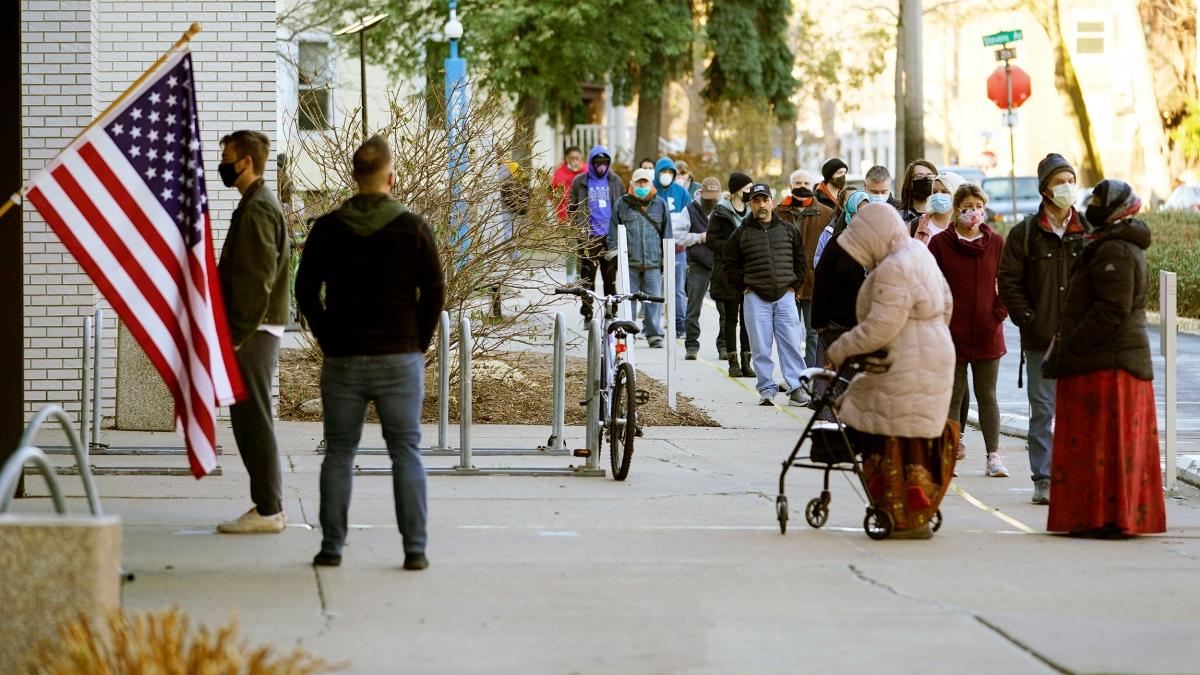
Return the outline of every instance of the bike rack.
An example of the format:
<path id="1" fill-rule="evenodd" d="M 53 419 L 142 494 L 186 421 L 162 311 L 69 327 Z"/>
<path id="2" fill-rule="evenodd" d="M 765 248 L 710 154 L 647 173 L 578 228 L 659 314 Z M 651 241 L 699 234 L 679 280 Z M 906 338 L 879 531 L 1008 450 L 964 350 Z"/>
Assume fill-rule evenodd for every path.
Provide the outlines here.
<path id="1" fill-rule="evenodd" d="M 82 445 L 90 455 L 109 456 L 175 456 L 186 457 L 186 446 L 111 446 L 101 441 L 101 382 L 100 378 L 103 356 L 103 310 L 97 309 L 92 317 L 84 317 L 83 330 L 83 356 L 81 366 L 80 416 Z M 184 466 L 97 466 L 92 468 L 94 475 L 169 475 L 192 476 L 190 467 Z M 70 446 L 54 445 L 40 448 L 44 453 L 50 455 L 70 454 L 74 451 Z M 70 466 L 56 468 L 61 475 L 70 475 L 79 469 Z M 218 464 L 209 475 L 222 475 L 223 471 Z M 219 443 L 214 450 L 218 456 L 223 453 Z"/>
<path id="2" fill-rule="evenodd" d="M 25 463 L 32 461 L 46 480 L 57 512 L 61 515 L 66 514 L 65 504 L 56 476 L 56 472 L 43 451 L 31 444 L 37 432 L 46 420 L 52 418 L 59 423 L 67 435 L 85 491 L 92 516 L 99 517 L 103 515 L 98 495 L 95 488 L 91 468 L 88 463 L 88 455 L 79 435 L 71 423 L 70 418 L 61 406 L 51 404 L 42 407 L 27 427 L 20 440 L 17 452 L 8 460 L 0 474 L 0 513 L 6 512 L 16 492 L 18 478 L 24 473 Z"/>
<path id="3" fill-rule="evenodd" d="M 551 434 L 546 444 L 533 449 L 517 448 L 474 448 L 471 440 L 473 391 L 472 384 L 472 358 L 473 342 L 469 319 L 461 318 L 459 324 L 459 442 L 457 450 L 449 447 L 448 434 L 450 375 L 450 320 L 448 312 L 442 312 L 439 322 L 438 348 L 439 352 L 439 372 L 438 441 L 436 446 L 421 451 L 424 457 L 455 456 L 459 462 L 452 467 L 426 467 L 428 475 L 512 475 L 543 476 L 564 475 L 602 477 L 606 474 L 596 466 L 598 443 L 588 442 L 589 456 L 584 466 L 550 467 L 477 467 L 472 463 L 475 456 L 570 456 L 574 453 L 567 448 L 564 436 L 566 399 L 566 318 L 563 312 L 556 313 L 554 327 L 553 390 Z M 355 467 L 355 475 L 391 475 L 391 467 Z M 589 429 L 592 418 L 591 372 L 593 368 L 592 352 L 598 355 L 600 342 L 592 350 L 589 336 L 589 418 Z M 357 455 L 388 455 L 385 448 L 359 448 Z M 326 443 L 322 439 L 316 452 L 325 453 Z M 596 402 L 595 409 L 597 419 L 599 408 Z M 594 438 L 589 430 L 588 439 Z"/>

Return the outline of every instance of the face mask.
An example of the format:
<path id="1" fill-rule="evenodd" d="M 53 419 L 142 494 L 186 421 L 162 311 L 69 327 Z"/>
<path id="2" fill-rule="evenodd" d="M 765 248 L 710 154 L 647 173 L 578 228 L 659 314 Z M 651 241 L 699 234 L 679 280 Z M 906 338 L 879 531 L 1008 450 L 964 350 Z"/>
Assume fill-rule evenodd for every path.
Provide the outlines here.
<path id="1" fill-rule="evenodd" d="M 745 204 L 748 204 L 749 196 L 749 191 L 748 189 L 744 191 L 739 194 L 739 200 Z"/>
<path id="2" fill-rule="evenodd" d="M 634 194 L 640 199 L 645 199 L 649 196 L 651 189 L 648 185 L 643 187 L 634 187 Z"/>
<path id="3" fill-rule="evenodd" d="M 964 226 L 973 229 L 981 225 L 985 219 L 985 213 L 982 211 L 973 210 L 971 211 L 964 211 L 959 216 L 959 222 Z"/>
<path id="4" fill-rule="evenodd" d="M 675 183 L 686 188 L 690 185 L 690 177 L 686 175 L 678 176 Z"/>
<path id="5" fill-rule="evenodd" d="M 576 160 L 569 160 L 567 164 L 569 170 L 574 171 L 578 171 L 582 161 Z"/>
<path id="6" fill-rule="evenodd" d="M 1065 209 L 1071 206 L 1075 203 L 1077 195 L 1077 189 L 1075 185 L 1071 183 L 1063 183 L 1055 186 L 1052 190 L 1052 196 L 1051 200 L 1055 206 L 1061 209 Z"/>
<path id="7" fill-rule="evenodd" d="M 951 195 L 947 193 L 937 193 L 929 196 L 927 203 L 929 210 L 934 213 L 941 214 L 949 212 L 951 208 Z"/>
<path id="8" fill-rule="evenodd" d="M 870 193 L 867 198 L 870 203 L 878 204 L 887 203 L 889 195 L 885 194 L 878 194 Z"/>
<path id="9" fill-rule="evenodd" d="M 659 182 L 663 187 L 667 187 L 671 185 L 674 179 L 674 177 L 671 172 L 664 172 L 659 173 Z"/>
<path id="10" fill-rule="evenodd" d="M 929 177 L 915 179 L 912 183 L 912 195 L 915 200 L 920 201 L 924 201 L 928 199 L 932 193 L 933 178 Z"/>
<path id="11" fill-rule="evenodd" d="M 835 177 L 830 181 L 833 186 L 839 190 L 844 189 L 846 182 L 845 175 L 841 176 Z"/>
<path id="12" fill-rule="evenodd" d="M 594 169 L 596 174 L 601 177 L 605 176 L 608 170 L 609 166 L 606 164 L 595 164 Z"/>
<path id="13" fill-rule="evenodd" d="M 790 193 L 797 198 L 802 200 L 812 198 L 813 194 L 812 190 L 808 188 L 800 187 L 802 188 L 793 188 Z"/>
<path id="14" fill-rule="evenodd" d="M 235 169 L 236 163 L 241 160 L 236 160 L 233 162 L 218 164 L 218 171 L 223 183 L 227 187 L 233 187 L 243 172 Z"/>
<path id="15" fill-rule="evenodd" d="M 717 203 L 716 199 L 701 198 L 700 201 L 702 211 L 706 213 L 710 212 L 714 208 Z"/>

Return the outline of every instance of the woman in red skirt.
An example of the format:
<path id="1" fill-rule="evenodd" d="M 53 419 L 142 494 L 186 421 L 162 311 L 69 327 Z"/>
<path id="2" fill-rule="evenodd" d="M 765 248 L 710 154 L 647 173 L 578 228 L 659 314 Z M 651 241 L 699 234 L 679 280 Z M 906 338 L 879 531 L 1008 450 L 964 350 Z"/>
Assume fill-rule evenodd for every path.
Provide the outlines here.
<path id="1" fill-rule="evenodd" d="M 1083 536 L 1114 538 L 1165 531 L 1165 503 L 1162 485 L 1151 357 L 1145 326 L 1145 309 L 1148 287 L 1145 251 L 1152 239 L 1148 225 L 1134 218 L 1142 204 L 1126 182 L 1105 179 L 1095 188 L 1085 215 L 1090 231 L 1088 244 L 1073 270 L 1057 338 L 1046 358 L 1043 375 L 1058 378 L 1048 529 Z"/>

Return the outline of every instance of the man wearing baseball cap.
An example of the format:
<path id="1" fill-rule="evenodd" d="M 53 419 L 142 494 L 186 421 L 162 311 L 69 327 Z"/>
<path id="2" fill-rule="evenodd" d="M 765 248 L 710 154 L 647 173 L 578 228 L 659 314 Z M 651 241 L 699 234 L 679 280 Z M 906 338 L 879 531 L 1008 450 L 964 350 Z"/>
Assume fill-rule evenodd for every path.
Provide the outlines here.
<path id="1" fill-rule="evenodd" d="M 700 317 L 704 297 L 709 288 L 714 260 L 713 252 L 706 245 L 709 216 L 722 196 L 722 185 L 717 177 L 706 177 L 694 200 L 686 209 L 690 222 L 689 234 L 697 237 L 697 241 L 687 247 L 687 267 L 685 285 L 687 299 L 685 340 L 686 360 L 696 360 L 699 349 L 700 327 Z M 716 341 L 718 354 L 725 353 L 723 335 L 719 328 Z M 719 312 L 723 318 L 723 305 L 717 304 Z"/>
<path id="2" fill-rule="evenodd" d="M 997 278 L 999 293 L 1012 321 L 1019 327 L 1024 360 L 1026 365 L 1027 393 L 1031 413 L 1028 436 L 1029 456 L 1034 487 L 1033 504 L 1049 504 L 1052 435 L 1051 427 L 1055 412 L 1055 381 L 1042 378 L 1041 365 L 1058 327 L 1061 309 L 1065 304 L 1072 265 L 1082 250 L 1084 239 L 1083 224 L 1073 205 L 1076 198 L 1076 171 L 1062 155 L 1050 153 L 1038 165 L 1039 191 L 1043 198 L 1038 210 L 1013 227 L 1006 240 Z"/>
<path id="3" fill-rule="evenodd" d="M 730 282 L 743 293 L 745 322 L 750 339 L 760 405 L 770 406 L 779 390 L 774 378 L 773 343 L 777 343 L 780 366 L 792 405 L 805 406 L 810 400 L 799 387 L 800 374 L 806 367 L 801 351 L 802 336 L 795 295 L 802 287 L 807 273 L 805 249 L 799 231 L 775 214 L 771 188 L 759 182 L 750 188 L 749 199 L 750 215 L 725 246 L 726 274 Z"/>

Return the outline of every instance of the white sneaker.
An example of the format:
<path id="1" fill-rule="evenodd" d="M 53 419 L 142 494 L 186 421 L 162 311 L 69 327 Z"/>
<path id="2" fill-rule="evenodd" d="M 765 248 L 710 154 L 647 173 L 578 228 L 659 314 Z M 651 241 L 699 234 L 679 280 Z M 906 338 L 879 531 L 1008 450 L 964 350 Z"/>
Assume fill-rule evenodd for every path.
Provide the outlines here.
<path id="1" fill-rule="evenodd" d="M 1009 477 L 1009 472 L 998 452 L 988 453 L 985 475 L 988 477 Z"/>
<path id="2" fill-rule="evenodd" d="M 237 519 L 218 524 L 217 531 L 223 533 L 236 534 L 281 533 L 286 527 L 286 514 L 282 512 L 269 516 L 261 516 L 258 511 L 253 507 Z"/>

